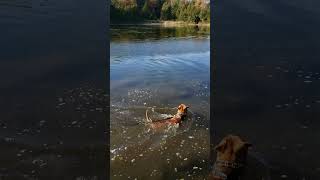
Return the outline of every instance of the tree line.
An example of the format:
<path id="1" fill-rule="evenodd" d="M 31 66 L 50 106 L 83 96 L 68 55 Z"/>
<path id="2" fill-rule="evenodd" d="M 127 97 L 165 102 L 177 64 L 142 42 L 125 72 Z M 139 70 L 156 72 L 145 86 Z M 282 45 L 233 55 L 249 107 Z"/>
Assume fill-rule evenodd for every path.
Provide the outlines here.
<path id="1" fill-rule="evenodd" d="M 111 19 L 110 19 L 112 23 L 127 21 L 131 21 L 158 20 L 172 20 L 177 21 L 196 22 L 194 23 L 203 22 L 210 22 L 210 4 L 208 0 L 111 0 L 110 15 Z"/>

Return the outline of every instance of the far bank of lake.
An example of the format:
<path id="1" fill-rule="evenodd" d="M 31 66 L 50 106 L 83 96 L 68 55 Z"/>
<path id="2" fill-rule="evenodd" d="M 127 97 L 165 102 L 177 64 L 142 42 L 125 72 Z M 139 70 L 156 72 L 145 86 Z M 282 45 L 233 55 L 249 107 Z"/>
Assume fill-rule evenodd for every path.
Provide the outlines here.
<path id="1" fill-rule="evenodd" d="M 171 21 L 153 20 L 146 20 L 148 21 L 134 22 L 121 22 L 111 23 L 112 26 L 117 25 L 153 25 L 167 27 L 176 27 L 193 26 L 201 26 L 210 27 L 210 22 L 200 22 L 197 24 L 192 22 L 180 21 Z"/>

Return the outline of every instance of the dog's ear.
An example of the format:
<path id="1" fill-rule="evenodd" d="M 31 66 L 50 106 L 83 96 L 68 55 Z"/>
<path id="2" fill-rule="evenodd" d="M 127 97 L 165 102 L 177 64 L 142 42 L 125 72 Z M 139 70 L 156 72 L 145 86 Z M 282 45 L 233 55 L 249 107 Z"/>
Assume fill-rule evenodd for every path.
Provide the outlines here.
<path id="1" fill-rule="evenodd" d="M 252 144 L 248 142 L 244 142 L 244 146 L 248 147 L 252 147 Z"/>
<path id="2" fill-rule="evenodd" d="M 180 105 L 176 108 L 179 110 L 183 107 Z"/>
<path id="3" fill-rule="evenodd" d="M 222 140 L 219 144 L 214 147 L 215 151 L 222 152 L 224 151 L 227 145 L 227 141 L 226 140 Z"/>

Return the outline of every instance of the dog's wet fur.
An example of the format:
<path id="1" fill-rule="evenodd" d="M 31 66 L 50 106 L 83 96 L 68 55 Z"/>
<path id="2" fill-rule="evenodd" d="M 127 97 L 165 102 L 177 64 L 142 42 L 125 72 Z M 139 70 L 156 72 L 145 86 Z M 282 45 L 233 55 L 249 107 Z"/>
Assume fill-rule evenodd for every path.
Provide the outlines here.
<path id="1" fill-rule="evenodd" d="M 148 125 L 153 129 L 157 129 L 161 128 L 166 127 L 169 125 L 180 125 L 185 118 L 186 118 L 187 114 L 187 110 L 189 107 L 184 104 L 180 104 L 177 109 L 178 109 L 176 114 L 174 116 L 166 118 L 167 119 L 155 120 L 151 120 L 148 116 L 148 109 L 146 112 L 146 119 L 148 123 L 149 121 Z"/>
<path id="2" fill-rule="evenodd" d="M 213 169 L 210 173 L 208 179 L 211 180 L 224 180 L 222 179 L 233 180 L 238 179 L 242 176 L 244 167 L 247 163 L 248 148 L 252 146 L 251 144 L 247 142 L 242 140 L 239 136 L 231 135 L 227 135 L 229 136 L 224 137 L 220 143 L 214 148 L 217 153 L 216 161 L 213 167 Z M 229 166 L 229 164 L 234 165 L 239 165 L 239 167 L 233 167 Z M 227 165 L 220 162 L 225 162 L 229 163 Z"/>

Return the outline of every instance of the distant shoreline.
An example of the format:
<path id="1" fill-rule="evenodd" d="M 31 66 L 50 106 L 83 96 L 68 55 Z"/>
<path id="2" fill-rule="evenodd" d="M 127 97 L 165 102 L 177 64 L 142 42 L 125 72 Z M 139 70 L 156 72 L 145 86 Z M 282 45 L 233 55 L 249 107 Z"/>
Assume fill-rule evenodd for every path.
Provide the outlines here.
<path id="1" fill-rule="evenodd" d="M 210 23 L 208 22 L 200 22 L 197 24 L 191 22 L 179 21 L 170 21 L 152 20 L 147 20 L 149 21 L 136 22 L 132 22 L 114 23 L 110 23 L 110 25 L 158 25 L 166 27 L 175 27 L 192 26 L 205 26 L 210 27 Z"/>
<path id="2" fill-rule="evenodd" d="M 171 26 L 210 26 L 210 23 L 208 22 L 200 22 L 197 24 L 189 22 L 179 21 L 160 21 L 160 24 L 164 26 L 170 27 Z"/>

